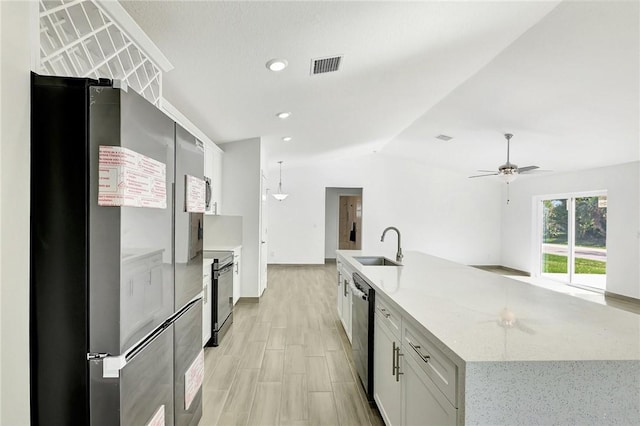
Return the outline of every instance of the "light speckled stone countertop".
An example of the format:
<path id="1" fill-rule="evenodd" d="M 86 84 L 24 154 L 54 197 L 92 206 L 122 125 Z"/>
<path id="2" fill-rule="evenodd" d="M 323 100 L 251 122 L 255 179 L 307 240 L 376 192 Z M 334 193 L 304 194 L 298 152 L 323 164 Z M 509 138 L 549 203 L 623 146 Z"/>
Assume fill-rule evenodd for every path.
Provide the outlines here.
<path id="1" fill-rule="evenodd" d="M 363 266 L 352 257 L 365 255 L 360 251 L 338 250 L 337 255 L 354 270 L 365 276 L 377 292 L 381 292 L 437 339 L 459 361 L 467 362 L 640 360 L 640 315 L 631 313 L 541 288 L 505 277 L 418 252 L 406 252 L 402 266 Z"/>

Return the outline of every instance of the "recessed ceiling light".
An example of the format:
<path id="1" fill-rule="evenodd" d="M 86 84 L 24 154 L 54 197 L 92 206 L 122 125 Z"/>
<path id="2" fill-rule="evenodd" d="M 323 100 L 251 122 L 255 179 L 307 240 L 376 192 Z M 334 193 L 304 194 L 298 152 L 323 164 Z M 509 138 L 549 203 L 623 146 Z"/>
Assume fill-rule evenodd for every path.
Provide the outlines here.
<path id="1" fill-rule="evenodd" d="M 281 139 L 286 142 L 288 142 L 292 140 L 292 137 L 288 136 L 284 137 Z"/>
<path id="2" fill-rule="evenodd" d="M 291 112 L 281 112 L 275 115 L 281 119 L 285 119 L 290 117 L 291 116 Z"/>
<path id="3" fill-rule="evenodd" d="M 277 71 L 281 71 L 287 67 L 288 63 L 286 60 L 282 59 L 270 59 L 266 64 L 266 66 L 269 70 L 277 72 Z"/>

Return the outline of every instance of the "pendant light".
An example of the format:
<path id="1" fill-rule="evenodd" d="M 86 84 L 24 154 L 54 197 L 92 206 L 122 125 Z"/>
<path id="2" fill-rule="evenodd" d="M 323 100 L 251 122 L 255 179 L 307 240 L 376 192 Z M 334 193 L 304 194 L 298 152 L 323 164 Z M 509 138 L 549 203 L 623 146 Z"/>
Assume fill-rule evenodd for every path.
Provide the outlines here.
<path id="1" fill-rule="evenodd" d="M 288 194 L 283 193 L 282 188 L 282 165 L 283 161 L 279 161 L 280 169 L 280 179 L 277 192 L 272 194 L 275 199 L 279 201 L 282 201 L 288 197 Z"/>

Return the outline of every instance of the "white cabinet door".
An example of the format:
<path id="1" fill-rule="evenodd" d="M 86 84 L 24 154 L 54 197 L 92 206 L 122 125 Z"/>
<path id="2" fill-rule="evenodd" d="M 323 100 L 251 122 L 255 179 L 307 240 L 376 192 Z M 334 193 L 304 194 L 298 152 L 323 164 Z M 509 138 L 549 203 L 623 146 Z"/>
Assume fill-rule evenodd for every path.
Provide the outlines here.
<path id="1" fill-rule="evenodd" d="M 205 149 L 204 162 L 204 175 L 209 185 L 207 190 L 209 193 L 209 201 L 205 213 L 208 214 L 221 214 L 222 184 L 222 172 L 223 152 L 214 144 L 206 141 L 204 144 Z"/>
<path id="2" fill-rule="evenodd" d="M 213 153 L 213 164 L 212 187 L 212 197 L 211 201 L 212 207 L 214 214 L 222 214 L 222 176 L 223 158 L 224 152 L 216 147 Z"/>
<path id="3" fill-rule="evenodd" d="M 351 283 L 352 279 L 351 276 L 349 282 L 345 285 L 347 285 L 347 299 L 343 303 L 343 309 L 347 326 L 347 330 L 346 332 L 350 342 L 352 342 L 352 300 Z"/>
<path id="4" fill-rule="evenodd" d="M 400 380 L 403 384 L 403 412 L 404 416 L 403 423 L 407 425 L 435 425 L 439 426 L 456 425 L 456 419 L 457 411 L 440 390 L 435 385 L 431 379 L 422 371 L 411 356 L 403 356 L 401 364 L 401 369 L 403 373 Z"/>
<path id="5" fill-rule="evenodd" d="M 243 249 L 239 248 L 234 251 L 234 264 L 233 287 L 233 304 L 235 305 L 240 297 L 241 286 L 242 272 L 241 257 L 242 250 Z"/>
<path id="6" fill-rule="evenodd" d="M 340 264 L 338 264 L 337 273 L 337 287 L 336 296 L 337 304 L 336 302 L 338 316 L 342 321 L 342 304 L 343 298 L 342 294 L 343 286 L 342 273 L 342 269 Z"/>
<path id="7" fill-rule="evenodd" d="M 342 298 L 341 307 L 341 313 L 340 317 L 346 334 L 350 342 L 352 341 L 351 324 L 351 302 L 352 300 L 351 295 L 350 284 L 352 279 L 350 275 L 345 270 L 341 277 L 342 284 L 339 290 L 340 292 L 340 297 Z"/>
<path id="8" fill-rule="evenodd" d="M 214 149 L 211 143 L 205 141 L 204 146 L 204 175 L 210 179 L 214 177 L 214 158 L 213 160 L 214 153 Z"/>
<path id="9" fill-rule="evenodd" d="M 212 199 L 213 192 L 213 182 L 215 173 L 214 168 L 214 158 L 215 148 L 211 142 L 205 141 L 204 146 L 204 176 L 207 186 L 207 197 L 208 201 L 206 207 L 205 214 L 214 214 Z"/>
<path id="10" fill-rule="evenodd" d="M 375 316 L 374 347 L 374 398 L 380 412 L 387 426 L 394 426 L 401 425 L 402 418 L 401 405 L 401 388 L 402 382 L 396 380 L 395 359 L 395 354 L 394 347 L 398 347 L 400 343 L 387 328 L 387 327 L 380 318 L 377 312 Z M 413 423 L 417 425 L 421 423 Z"/>

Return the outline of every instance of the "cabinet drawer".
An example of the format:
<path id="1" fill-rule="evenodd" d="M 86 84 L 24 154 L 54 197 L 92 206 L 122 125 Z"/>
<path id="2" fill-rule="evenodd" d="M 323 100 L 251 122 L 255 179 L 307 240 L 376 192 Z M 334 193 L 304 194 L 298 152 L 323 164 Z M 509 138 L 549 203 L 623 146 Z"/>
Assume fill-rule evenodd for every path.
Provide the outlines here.
<path id="1" fill-rule="evenodd" d="M 383 322 L 396 337 L 400 340 L 401 334 L 401 316 L 398 311 L 390 306 L 390 304 L 385 301 L 383 297 L 376 293 L 375 303 L 376 307 L 375 312 L 382 320 Z"/>
<path id="2" fill-rule="evenodd" d="M 455 407 L 457 407 L 456 394 L 456 388 L 457 368 L 455 364 L 438 349 L 421 333 L 420 333 L 411 326 L 405 325 L 403 337 L 403 352 L 414 359 L 421 369 L 426 373 L 445 396 Z"/>

